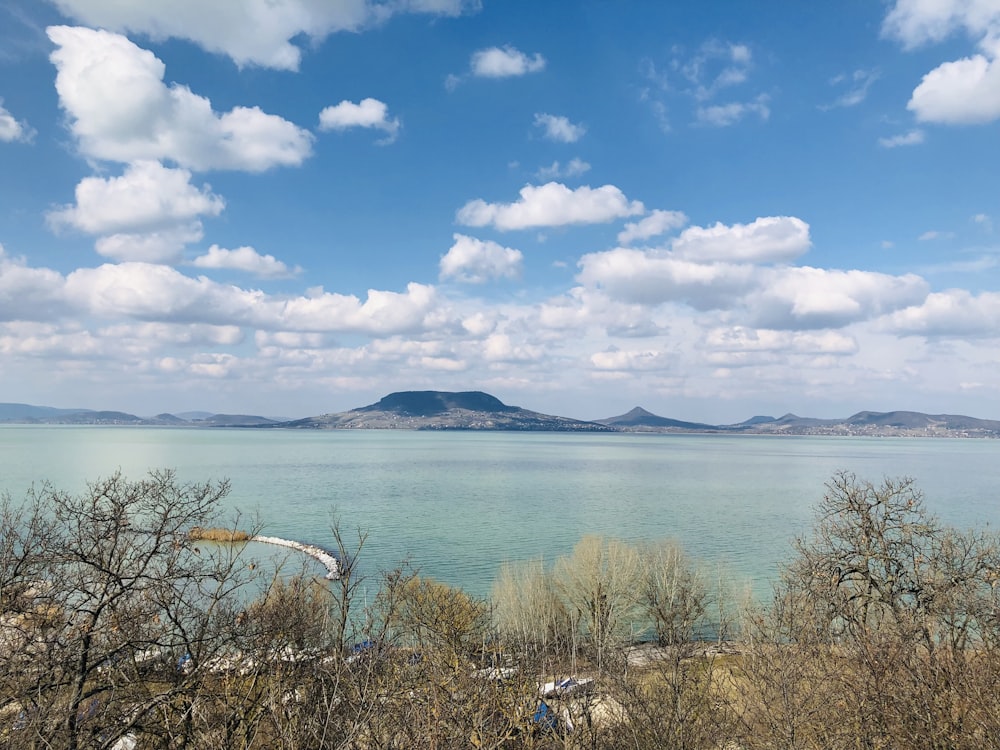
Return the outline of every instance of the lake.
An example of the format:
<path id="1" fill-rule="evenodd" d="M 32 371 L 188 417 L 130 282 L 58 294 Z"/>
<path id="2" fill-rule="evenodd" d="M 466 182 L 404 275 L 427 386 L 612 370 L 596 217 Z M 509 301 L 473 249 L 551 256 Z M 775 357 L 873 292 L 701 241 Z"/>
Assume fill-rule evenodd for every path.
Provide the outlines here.
<path id="1" fill-rule="evenodd" d="M 721 565 L 739 589 L 748 584 L 758 596 L 765 595 L 781 561 L 788 558 L 791 538 L 810 529 L 813 507 L 833 473 L 843 469 L 878 483 L 883 477 L 912 476 L 925 494 L 928 507 L 950 525 L 995 528 L 1000 522 L 1000 440 L 481 432 L 324 431 L 2 425 L 0 429 L 0 488 L 18 500 L 31 484 L 47 480 L 60 489 L 77 493 L 90 481 L 119 469 L 134 479 L 155 468 L 174 468 L 183 480 L 231 479 L 227 508 L 260 516 L 267 534 L 330 547 L 330 518 L 335 508 L 346 531 L 361 527 L 370 534 L 362 560 L 368 572 L 390 568 L 407 558 L 423 573 L 485 595 L 502 561 L 565 555 L 585 533 L 637 540 L 675 538 L 689 554 L 712 566 Z"/>

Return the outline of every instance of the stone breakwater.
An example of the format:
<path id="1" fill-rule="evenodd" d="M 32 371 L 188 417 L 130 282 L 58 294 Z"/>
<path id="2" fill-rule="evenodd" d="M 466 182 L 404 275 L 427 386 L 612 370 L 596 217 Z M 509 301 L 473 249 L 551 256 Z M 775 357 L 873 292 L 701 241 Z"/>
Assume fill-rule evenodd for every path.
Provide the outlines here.
<path id="1" fill-rule="evenodd" d="M 281 538 L 257 535 L 250 538 L 250 541 L 280 546 L 296 550 L 313 558 L 322 564 L 327 569 L 326 580 L 337 580 L 340 576 L 340 564 L 336 557 L 331 553 L 319 547 Z"/>

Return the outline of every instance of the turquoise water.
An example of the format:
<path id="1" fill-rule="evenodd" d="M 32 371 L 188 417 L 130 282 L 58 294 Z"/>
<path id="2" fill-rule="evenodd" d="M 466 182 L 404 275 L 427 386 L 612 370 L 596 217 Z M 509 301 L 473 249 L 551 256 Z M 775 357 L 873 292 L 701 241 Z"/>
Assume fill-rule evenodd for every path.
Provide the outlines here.
<path id="1" fill-rule="evenodd" d="M 847 470 L 877 482 L 884 476 L 913 476 L 925 493 L 928 506 L 948 523 L 962 527 L 1000 524 L 1000 441 L 978 440 L 527 433 L 488 433 L 381 431 L 313 431 L 37 426 L 0 426 L 0 488 L 18 499 L 31 484 L 47 480 L 60 489 L 77 492 L 89 481 L 119 469 L 132 478 L 154 468 L 174 468 L 183 480 L 231 479 L 228 508 L 261 517 L 265 533 L 329 547 L 331 514 L 336 509 L 346 530 L 363 527 L 370 535 L 362 560 L 368 572 L 390 568 L 407 558 L 425 574 L 485 595 L 502 561 L 563 555 L 585 534 L 601 534 L 635 540 L 673 538 L 702 562 L 723 567 L 739 589 L 746 583 L 761 595 L 790 551 L 790 538 L 808 530 L 814 505 L 834 471 Z"/>

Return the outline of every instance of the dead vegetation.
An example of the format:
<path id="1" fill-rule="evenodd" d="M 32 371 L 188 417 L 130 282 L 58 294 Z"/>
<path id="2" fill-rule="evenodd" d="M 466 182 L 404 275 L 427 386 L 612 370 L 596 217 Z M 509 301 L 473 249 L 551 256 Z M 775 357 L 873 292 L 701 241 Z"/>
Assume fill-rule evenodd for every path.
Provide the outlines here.
<path id="1" fill-rule="evenodd" d="M 222 543 L 245 542 L 251 540 L 253 535 L 238 529 L 231 529 L 215 527 L 209 528 L 205 528 L 198 526 L 190 528 L 187 538 L 191 541 L 208 541 Z"/>

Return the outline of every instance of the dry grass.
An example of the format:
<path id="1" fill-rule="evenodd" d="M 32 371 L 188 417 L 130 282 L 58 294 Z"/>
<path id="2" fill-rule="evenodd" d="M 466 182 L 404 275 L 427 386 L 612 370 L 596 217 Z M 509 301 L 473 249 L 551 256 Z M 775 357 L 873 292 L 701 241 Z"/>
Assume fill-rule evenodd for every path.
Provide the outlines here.
<path id="1" fill-rule="evenodd" d="M 188 536 L 191 541 L 235 542 L 248 541 L 251 539 L 251 535 L 246 532 L 236 529 L 194 527 L 188 532 Z"/>

